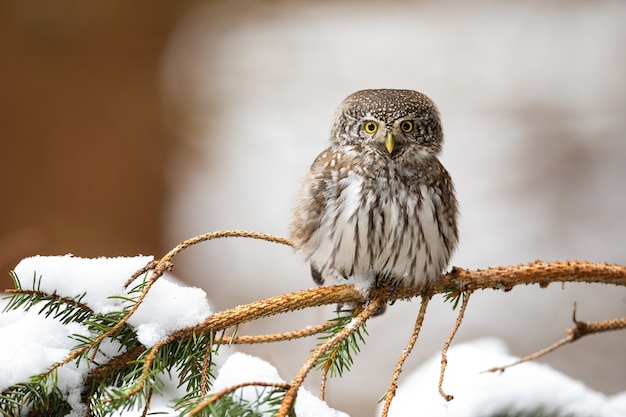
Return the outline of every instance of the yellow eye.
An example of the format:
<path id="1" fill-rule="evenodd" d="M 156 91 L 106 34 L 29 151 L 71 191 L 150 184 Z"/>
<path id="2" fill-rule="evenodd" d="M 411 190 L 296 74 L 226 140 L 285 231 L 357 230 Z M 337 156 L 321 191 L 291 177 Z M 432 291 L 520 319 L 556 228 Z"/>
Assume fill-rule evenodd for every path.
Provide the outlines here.
<path id="1" fill-rule="evenodd" d="M 364 130 L 369 134 L 376 132 L 378 126 L 377 125 L 375 122 L 369 121 L 370 122 L 366 122 L 364 126 Z"/>
<path id="2" fill-rule="evenodd" d="M 414 126 L 413 127 L 413 123 L 410 121 L 405 121 L 401 123 L 401 128 L 404 132 L 408 133 L 412 131 Z"/>

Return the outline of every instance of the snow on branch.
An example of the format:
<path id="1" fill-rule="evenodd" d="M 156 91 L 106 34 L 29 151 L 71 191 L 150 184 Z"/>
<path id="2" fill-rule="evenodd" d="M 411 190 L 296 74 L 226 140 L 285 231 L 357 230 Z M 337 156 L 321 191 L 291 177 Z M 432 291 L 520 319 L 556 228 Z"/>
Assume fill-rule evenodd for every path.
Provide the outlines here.
<path id="1" fill-rule="evenodd" d="M 66 353 L 53 359 L 34 375 L 20 374 L 0 385 L 0 409 L 16 415 L 30 409 L 30 415 L 45 415 L 52 410 L 69 409 L 75 415 L 104 415 L 114 411 L 133 410 L 152 411 L 152 395 L 163 390 L 163 376 L 174 374 L 183 393 L 169 407 L 182 415 L 229 410 L 240 414 L 250 409 L 264 414 L 268 409 L 282 417 L 296 414 L 313 405 L 300 397 L 314 398 L 301 387 L 311 369 L 316 366 L 323 371 L 321 392 L 323 396 L 327 374 L 339 376 L 349 368 L 360 344 L 365 343 L 366 321 L 387 303 L 400 299 L 421 298 L 421 307 L 408 343 L 398 360 L 384 401 L 383 416 L 388 414 L 402 368 L 416 341 L 431 297 L 439 293 L 456 306 L 462 300 L 459 316 L 442 352 L 438 390 L 447 401 L 453 398 L 442 389 L 448 348 L 461 323 L 471 292 L 484 289 L 511 290 L 514 286 L 536 284 L 544 288 L 552 283 L 579 282 L 626 286 L 626 266 L 583 262 L 537 262 L 514 266 L 469 270 L 456 267 L 442 276 L 438 285 L 427 290 L 391 286 L 384 283 L 371 291 L 367 300 L 350 285 L 314 288 L 268 298 L 219 312 L 211 312 L 202 289 L 179 287 L 163 276 L 172 268 L 175 255 L 196 244 L 218 238 L 239 237 L 291 245 L 288 239 L 267 234 L 244 231 L 219 231 L 198 236 L 182 242 L 157 261 L 147 257 L 104 259 L 85 259 L 69 257 L 33 257 L 21 262 L 14 273 L 15 288 L 6 291 L 11 297 L 4 311 L 23 311 L 22 319 L 33 320 L 31 309 L 39 305 L 39 314 L 57 320 L 63 327 L 57 327 Z M 214 356 L 224 344 L 267 343 L 325 334 L 317 347 L 308 357 L 295 377 L 288 384 L 280 379 L 239 381 L 216 392 Z M 225 335 L 226 331 L 244 323 L 297 310 L 337 303 L 356 303 L 360 306 L 336 319 L 309 327 L 272 335 Z M 574 316 L 575 327 L 565 340 L 520 361 L 531 360 L 585 335 L 626 328 L 626 318 L 594 323 L 579 322 Z M 264 388 L 257 398 L 236 396 L 237 391 Z M 322 404 L 319 415 L 340 415 L 315 398 Z"/>

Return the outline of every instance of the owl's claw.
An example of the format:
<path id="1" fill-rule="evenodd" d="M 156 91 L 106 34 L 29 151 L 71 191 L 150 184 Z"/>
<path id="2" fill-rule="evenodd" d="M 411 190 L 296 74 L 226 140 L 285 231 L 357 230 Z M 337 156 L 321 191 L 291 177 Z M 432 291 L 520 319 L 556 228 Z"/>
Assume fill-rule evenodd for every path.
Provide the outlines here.
<path id="1" fill-rule="evenodd" d="M 338 303 L 336 309 L 336 313 L 338 314 L 345 310 L 354 310 L 353 316 L 357 314 L 370 302 L 368 301 L 362 303 Z M 386 311 L 387 305 L 383 304 L 372 316 L 380 316 Z"/>
<path id="2" fill-rule="evenodd" d="M 378 310 L 372 314 L 372 317 L 380 316 L 380 315 L 384 314 L 387 308 L 387 304 L 382 304 Z M 362 304 L 362 306 L 363 308 L 368 305 L 370 301 L 366 301 L 366 302 Z"/>

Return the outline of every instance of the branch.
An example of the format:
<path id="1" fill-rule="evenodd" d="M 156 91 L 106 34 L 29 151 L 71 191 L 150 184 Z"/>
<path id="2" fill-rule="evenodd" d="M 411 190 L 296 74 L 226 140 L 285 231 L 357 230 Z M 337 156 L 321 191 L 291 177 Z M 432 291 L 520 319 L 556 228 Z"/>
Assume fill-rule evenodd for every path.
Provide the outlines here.
<path id="1" fill-rule="evenodd" d="M 49 294 L 45 292 L 38 290 L 23 289 L 19 288 L 13 289 L 5 289 L 4 292 L 11 295 L 19 295 L 30 296 L 35 297 L 41 299 L 48 299 L 52 301 L 76 307 L 88 313 L 93 314 L 93 310 L 87 305 L 78 301 L 74 298 L 66 297 L 62 297 L 55 293 Z"/>
<path id="2" fill-rule="evenodd" d="M 471 271 L 456 267 L 441 277 L 438 285 L 428 288 L 376 288 L 370 292 L 371 299 L 367 300 L 351 285 L 320 287 L 272 297 L 211 315 L 203 323 L 177 331 L 153 346 L 145 356 L 140 381 L 127 395 L 131 395 L 142 389 L 161 348 L 169 343 L 186 341 L 198 332 L 219 332 L 249 321 L 306 308 L 339 303 L 368 303 L 363 311 L 356 316 L 354 325 L 348 326 L 314 350 L 292 382 L 284 398 L 279 415 L 285 417 L 291 408 L 299 387 L 320 356 L 350 335 L 384 304 L 399 299 L 422 297 L 422 306 L 413 333 L 405 351 L 398 361 L 386 402 L 391 402 L 397 379 L 403 364 L 417 338 L 427 303 L 431 296 L 438 293 L 451 294 L 470 293 L 479 289 L 497 289 L 508 291 L 517 285 L 539 284 L 543 288 L 554 282 L 574 282 L 599 283 L 626 286 L 626 266 L 610 264 L 597 264 L 586 262 L 543 262 L 537 261 L 530 264 Z M 150 263 L 135 273 L 127 283 L 126 287 L 145 273 L 153 271 L 130 311 L 112 327 L 95 338 L 92 342 L 73 351 L 64 359 L 56 363 L 42 375 L 46 376 L 62 365 L 79 358 L 86 351 L 94 348 L 94 356 L 101 342 L 117 332 L 137 309 L 154 283 L 167 271 L 173 267 L 172 259 L 182 251 L 196 244 L 218 238 L 237 237 L 257 239 L 292 246 L 292 242 L 288 239 L 267 234 L 244 231 L 220 231 L 201 235 L 182 242 L 160 259 Z M 577 322 L 574 318 L 577 327 L 569 330 L 568 338 L 541 352 L 539 356 L 588 334 L 626 328 L 626 318 L 592 323 Z M 85 392 L 103 376 L 121 369 L 145 353 L 145 348 L 139 346 L 112 358 L 110 362 L 93 370 L 85 382 Z M 307 336 L 322 331 L 326 324 L 321 324 L 310 330 L 306 329 L 276 335 L 258 336 L 239 336 L 228 339 L 232 343 L 262 343 Z M 468 301 L 464 299 L 464 304 L 456 325 L 457 329 Z M 210 363 L 210 356 L 205 356 L 205 363 Z M 528 360 L 538 357 L 535 353 Z M 442 357 L 445 360 L 445 348 Z"/>
<path id="3" fill-rule="evenodd" d="M 405 361 L 410 354 L 416 342 L 423 323 L 427 307 L 432 295 L 426 295 L 422 297 L 420 309 L 416 320 L 412 334 L 395 367 L 391 382 L 386 394 L 385 395 L 385 402 L 383 407 L 382 416 L 386 417 L 388 414 L 390 406 L 397 389 L 397 382 Z"/>
<path id="4" fill-rule="evenodd" d="M 293 380 L 290 387 L 287 391 L 278 412 L 277 417 L 287 417 L 295 401 L 297 393 L 308 373 L 315 365 L 320 357 L 326 352 L 336 346 L 353 333 L 361 326 L 384 305 L 384 300 L 379 296 L 375 296 L 355 318 L 351 323 L 333 337 L 324 343 L 320 344 L 309 357 Z"/>
<path id="5" fill-rule="evenodd" d="M 448 338 L 444 344 L 444 346 L 442 350 L 441 359 L 440 377 L 439 380 L 438 389 L 440 394 L 446 401 L 450 401 L 454 398 L 452 395 L 446 394 L 443 390 L 443 385 L 445 370 L 448 362 L 447 359 L 447 352 L 452 341 L 461 324 L 463 318 L 472 292 L 473 291 L 469 290 L 464 294 L 462 304 L 454 326 Z"/>
<path id="6" fill-rule="evenodd" d="M 190 411 L 189 415 L 194 416 L 203 410 L 209 405 L 215 402 L 238 389 L 250 386 L 271 387 L 287 390 L 290 388 L 290 385 L 286 383 L 271 383 L 259 381 L 257 382 L 246 382 L 235 385 L 224 389 L 214 394 L 210 397 L 204 400 L 198 404 L 195 408 Z"/>
<path id="7" fill-rule="evenodd" d="M 544 288 L 551 282 L 577 282 L 600 283 L 626 286 L 626 267 L 618 265 L 604 264 L 596 264 L 585 262 L 535 262 L 530 264 L 506 267 L 498 267 L 475 271 L 456 268 L 442 276 L 439 284 L 430 290 L 434 294 L 448 292 L 452 290 L 473 291 L 477 289 L 499 289 L 510 290 L 516 285 L 538 284 Z M 171 342 L 186 340 L 197 332 L 218 332 L 243 323 L 270 316 L 311 307 L 338 303 L 365 302 L 364 296 L 351 285 L 319 287 L 281 295 L 239 306 L 209 316 L 203 323 L 177 331 L 152 347 L 150 352 L 146 355 L 142 378 L 144 382 L 160 348 Z M 394 292 L 384 288 L 372 291 L 372 296 L 378 294 L 387 302 L 399 299 L 406 299 L 427 295 L 423 289 L 399 287 Z M 137 392 L 143 388 L 143 381 L 134 388 L 129 394 Z M 61 363 L 67 362 L 77 356 L 74 352 Z M 150 280 L 155 280 L 153 275 Z"/>
<path id="8" fill-rule="evenodd" d="M 490 288 L 508 291 L 517 285 L 539 284 L 543 289 L 554 282 L 574 282 L 601 283 L 626 286 L 626 266 L 614 264 L 571 261 L 563 262 L 549 262 L 538 261 L 528 264 L 522 264 L 515 266 L 495 267 L 482 270 L 478 269 L 473 271 L 455 267 L 448 273 L 443 276 L 442 284 L 444 288 L 447 283 L 462 283 L 471 289 L 481 289 Z"/>
<path id="9" fill-rule="evenodd" d="M 464 291 L 480 289 L 503 289 L 507 291 L 518 285 L 540 284 L 543 288 L 552 282 L 576 282 L 599 283 L 626 286 L 626 266 L 607 264 L 597 264 L 586 262 L 537 262 L 529 264 L 506 267 L 498 267 L 473 271 L 455 267 L 452 271 L 442 276 L 439 284 L 430 290 L 433 294 L 444 293 L 453 288 L 461 287 Z M 189 336 L 195 332 L 210 329 L 217 332 L 239 324 L 274 315 L 307 308 L 339 303 L 362 302 L 368 301 L 351 285 L 341 285 L 337 286 L 319 287 L 281 295 L 254 302 L 214 314 L 198 325 L 180 330 L 169 337 L 169 341 Z M 400 299 L 411 299 L 426 293 L 423 289 L 401 287 L 384 294 L 385 301 L 390 302 Z"/>
<path id="10" fill-rule="evenodd" d="M 522 358 L 508 365 L 491 368 L 484 372 L 502 372 L 508 368 L 530 361 L 535 360 L 567 344 L 572 343 L 586 335 L 620 330 L 626 328 L 626 317 L 622 318 L 606 320 L 597 322 L 585 322 L 576 320 L 576 302 L 574 305 L 572 319 L 576 327 L 566 330 L 567 336 L 552 345 L 532 354 Z"/>
<path id="11" fill-rule="evenodd" d="M 291 340 L 311 336 L 322 332 L 330 328 L 335 324 L 331 321 L 326 321 L 326 322 L 313 326 L 309 326 L 303 329 L 275 334 L 244 336 L 225 336 L 221 338 L 220 342 L 227 345 L 230 344 L 253 344 L 270 343 Z"/>

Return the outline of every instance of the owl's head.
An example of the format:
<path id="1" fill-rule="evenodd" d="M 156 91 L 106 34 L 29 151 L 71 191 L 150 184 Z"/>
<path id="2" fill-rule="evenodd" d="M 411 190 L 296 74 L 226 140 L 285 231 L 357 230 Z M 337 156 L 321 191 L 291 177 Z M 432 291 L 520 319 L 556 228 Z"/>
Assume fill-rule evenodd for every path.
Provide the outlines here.
<path id="1" fill-rule="evenodd" d="M 360 90 L 347 97 L 340 105 L 337 112 L 331 135 L 333 144 L 371 146 L 377 149 L 382 153 L 393 157 L 411 151 L 424 156 L 437 154 L 441 151 L 443 136 L 439 113 L 434 103 L 424 94 L 411 90 L 381 89 Z"/>

